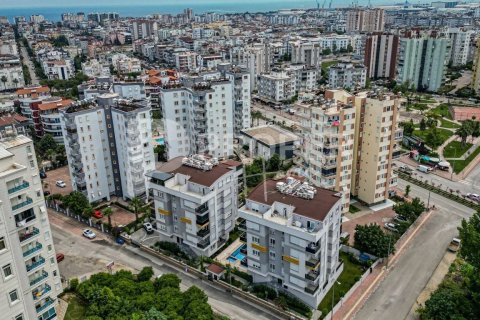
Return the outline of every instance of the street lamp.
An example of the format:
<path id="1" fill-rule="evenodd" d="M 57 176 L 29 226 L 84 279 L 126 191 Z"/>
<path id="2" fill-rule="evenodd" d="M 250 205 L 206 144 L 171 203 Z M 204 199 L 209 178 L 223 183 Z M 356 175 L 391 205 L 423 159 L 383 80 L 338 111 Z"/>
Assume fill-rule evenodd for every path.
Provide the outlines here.
<path id="1" fill-rule="evenodd" d="M 334 281 L 332 289 L 332 300 L 331 315 L 331 319 L 333 319 L 334 309 L 334 304 L 335 288 L 335 284 L 337 284 L 341 285 L 342 284 L 338 281 Z"/>

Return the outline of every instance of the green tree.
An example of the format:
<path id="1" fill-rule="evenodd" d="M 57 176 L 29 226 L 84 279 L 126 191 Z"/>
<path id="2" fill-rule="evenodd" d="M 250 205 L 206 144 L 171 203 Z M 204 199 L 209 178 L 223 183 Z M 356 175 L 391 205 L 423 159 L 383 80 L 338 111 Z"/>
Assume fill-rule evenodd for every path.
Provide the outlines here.
<path id="1" fill-rule="evenodd" d="M 37 145 L 37 151 L 41 156 L 45 155 L 48 150 L 54 150 L 56 149 L 58 144 L 56 142 L 51 134 L 46 134 L 37 142 L 36 147 Z"/>
<path id="2" fill-rule="evenodd" d="M 456 130 L 455 134 L 459 137 L 461 138 L 461 142 L 463 147 L 465 146 L 468 136 L 470 135 L 469 132 L 468 128 L 462 124 L 462 126 Z"/>
<path id="3" fill-rule="evenodd" d="M 70 211 L 77 215 L 82 215 L 84 212 L 85 208 L 91 207 L 90 206 L 90 204 L 86 196 L 82 193 L 78 191 L 73 191 L 73 192 L 67 195 L 63 198 L 63 204 L 67 207 L 68 207 Z"/>
<path id="4" fill-rule="evenodd" d="M 406 122 L 402 122 L 401 121 L 400 126 L 403 127 L 403 135 L 407 136 L 411 136 L 413 134 L 415 127 L 412 119 L 409 120 L 411 121 Z"/>
<path id="5" fill-rule="evenodd" d="M 166 288 L 172 288 L 179 289 L 181 280 L 174 274 L 165 274 L 158 278 L 154 281 L 154 285 L 156 292 Z"/>
<path id="6" fill-rule="evenodd" d="M 144 267 L 137 276 L 137 281 L 141 282 L 150 280 L 154 274 L 153 269 L 151 266 L 147 266 L 149 267 Z"/>
<path id="7" fill-rule="evenodd" d="M 426 302 L 424 308 L 419 309 L 420 318 L 423 320 L 451 320 L 474 319 L 471 309 L 471 303 L 466 298 L 462 291 L 458 288 L 448 287 L 441 287 L 436 290 Z"/>
<path id="8" fill-rule="evenodd" d="M 443 141 L 439 134 L 436 127 L 433 127 L 427 134 L 425 138 L 425 140 L 426 144 L 435 149 L 441 145 Z"/>
<path id="9" fill-rule="evenodd" d="M 465 260 L 473 266 L 478 269 L 480 269 L 480 211 L 477 211 L 468 221 L 464 219 L 463 220 L 460 227 L 458 228 L 459 232 L 459 236 L 462 244 L 460 249 L 460 253 Z"/>
<path id="10" fill-rule="evenodd" d="M 410 192 L 411 186 L 409 185 L 408 184 L 405 188 L 405 196 L 408 197 Z"/>
<path id="11" fill-rule="evenodd" d="M 382 258 L 387 257 L 389 253 L 391 254 L 395 252 L 395 246 L 394 248 L 395 241 L 394 236 L 386 234 L 380 227 L 379 225 L 373 224 L 368 225 L 357 225 L 355 229 L 354 243 L 354 247 L 360 251 L 369 253 Z"/>
<path id="12" fill-rule="evenodd" d="M 6 83 L 8 80 L 6 76 L 4 74 L 0 79 L 1 82 L 3 82 L 4 89 L 6 90 Z"/>
<path id="13" fill-rule="evenodd" d="M 14 83 L 16 89 L 18 86 L 19 80 L 16 78 L 15 78 L 11 81 Z"/>
<path id="14" fill-rule="evenodd" d="M 142 208 L 142 206 L 143 204 L 141 199 L 137 197 L 135 197 L 131 199 L 130 206 L 130 210 L 135 214 L 136 220 L 137 222 L 139 218 L 138 215 Z"/>
<path id="15" fill-rule="evenodd" d="M 65 35 L 61 35 L 55 38 L 54 38 L 52 42 L 53 46 L 58 47 L 64 47 L 69 45 L 68 39 Z"/>
<path id="16" fill-rule="evenodd" d="M 281 161 L 279 154 L 275 153 L 269 158 L 267 165 L 267 171 L 272 172 L 278 171 L 280 169 Z"/>
<path id="17" fill-rule="evenodd" d="M 422 118 L 419 124 L 420 129 L 421 131 L 425 131 L 426 127 L 426 123 L 424 118 Z"/>
<path id="18" fill-rule="evenodd" d="M 330 55 L 332 52 L 330 48 L 326 48 L 322 50 L 322 55 Z"/>
<path id="19" fill-rule="evenodd" d="M 106 216 L 108 219 L 108 223 L 111 227 L 112 226 L 111 217 L 111 216 L 113 213 L 113 211 L 111 207 L 109 206 L 107 207 L 102 210 L 103 216 Z"/>
<path id="20" fill-rule="evenodd" d="M 153 307 L 149 309 L 140 320 L 168 320 L 168 318 L 162 313 Z"/>

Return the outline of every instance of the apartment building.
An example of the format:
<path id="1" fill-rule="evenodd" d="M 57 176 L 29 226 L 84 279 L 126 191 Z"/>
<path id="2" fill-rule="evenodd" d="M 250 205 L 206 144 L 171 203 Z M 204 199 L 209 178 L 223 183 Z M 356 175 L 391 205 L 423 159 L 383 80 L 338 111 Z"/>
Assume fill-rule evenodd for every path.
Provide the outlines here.
<path id="1" fill-rule="evenodd" d="M 175 54 L 175 65 L 177 69 L 181 72 L 188 72 L 200 69 L 200 65 L 198 60 L 199 56 L 196 52 L 191 51 L 187 51 L 185 52 L 179 52 Z"/>
<path id="2" fill-rule="evenodd" d="M 61 118 L 59 112 L 60 109 L 68 107 L 74 101 L 70 99 L 64 99 L 60 97 L 52 97 L 44 99 L 40 104 L 32 105 L 32 118 L 36 137 L 41 137 L 45 134 L 50 134 L 57 143 L 62 144 L 64 143 L 63 134 L 61 123 Z"/>
<path id="3" fill-rule="evenodd" d="M 430 37 L 423 36 L 419 37 L 411 38 L 406 37 L 400 39 L 400 46 L 397 65 L 397 71 L 396 82 L 401 83 L 408 81 L 417 89 L 420 89 L 435 92 L 442 86 L 446 67 L 448 60 L 450 49 L 449 39 L 444 37 Z"/>
<path id="4" fill-rule="evenodd" d="M 0 91 L 5 90 L 10 90 L 22 87 L 25 85 L 22 65 L 20 60 L 17 56 L 9 55 L 0 55 L 0 79 L 3 79 L 0 83 Z"/>
<path id="5" fill-rule="evenodd" d="M 42 67 L 45 74 L 49 80 L 67 80 L 75 76 L 75 69 L 72 60 L 68 59 L 59 59 L 57 60 L 42 60 Z"/>
<path id="6" fill-rule="evenodd" d="M 365 66 L 361 64 L 356 64 L 344 62 L 341 62 L 337 64 L 330 67 L 328 71 L 328 87 L 333 89 L 342 88 L 346 88 L 355 89 L 364 88 L 366 84 L 367 70 Z"/>
<path id="7" fill-rule="evenodd" d="M 56 319 L 56 313 L 57 297 L 63 290 L 58 269 L 48 217 L 42 190 L 42 183 L 40 179 L 32 140 L 22 135 L 16 135 L 13 128 L 0 141 L 0 245 L 1 289 L 3 296 L 0 302 L 1 319 L 25 320 L 34 319 L 45 320 Z"/>
<path id="8" fill-rule="evenodd" d="M 132 58 L 127 56 L 124 54 L 116 54 L 111 57 L 111 61 L 115 71 L 116 71 L 121 74 L 135 73 L 139 73 L 142 72 L 142 69 L 140 60 L 136 58 Z"/>
<path id="9" fill-rule="evenodd" d="M 228 240 L 230 231 L 234 228 L 238 213 L 238 179 L 242 172 L 242 163 L 230 160 L 219 162 L 214 158 L 206 158 L 200 155 L 194 155 L 187 158 L 178 158 L 170 161 L 162 167 L 162 171 L 154 171 L 147 173 L 149 197 L 154 202 L 157 233 L 160 241 L 174 242 L 198 256 L 210 256 L 214 253 Z"/>
<path id="10" fill-rule="evenodd" d="M 238 68 L 229 68 L 225 73 L 225 77 L 233 83 L 232 90 L 233 88 L 234 122 L 234 133 L 237 138 L 240 134 L 241 130 L 250 128 L 251 124 L 251 90 L 250 73 L 245 69 L 236 67 Z M 220 69 L 223 66 L 219 66 Z"/>
<path id="11" fill-rule="evenodd" d="M 294 76 L 290 75 L 284 71 L 275 71 L 271 73 L 259 75 L 257 80 L 258 96 L 262 99 L 266 101 L 281 102 L 290 99 L 295 96 L 296 92 L 296 80 Z"/>
<path id="12" fill-rule="evenodd" d="M 167 154 L 168 159 L 195 154 L 207 154 L 219 158 L 226 158 L 233 154 L 234 120 L 234 91 L 232 82 L 224 78 L 206 80 L 200 77 L 195 81 L 185 81 L 183 85 L 173 83 L 162 86 L 159 97 L 163 116 Z"/>
<path id="13" fill-rule="evenodd" d="M 143 196 L 146 192 L 144 174 L 155 169 L 151 131 L 151 108 L 147 100 L 140 101 L 119 99 L 118 94 L 108 93 L 99 96 L 94 100 L 85 100 L 73 103 L 70 107 L 60 110 L 64 139 L 73 189 L 84 193 L 91 202 L 109 199 L 111 194 L 128 199 Z"/>
<path id="14" fill-rule="evenodd" d="M 353 105 L 353 97 L 344 91 L 330 90 L 325 93 L 325 99 L 321 100 L 313 101 L 310 106 L 308 115 L 310 128 L 304 143 L 305 152 L 304 159 L 308 162 L 307 175 L 310 182 L 316 186 L 327 189 L 334 190 L 341 193 L 342 212 L 348 212 L 350 201 L 350 196 L 355 135 L 355 123 L 356 111 Z"/>
<path id="15" fill-rule="evenodd" d="M 151 37 L 155 39 L 158 39 L 158 28 L 159 30 L 158 22 L 154 20 L 140 19 L 136 19 L 132 21 L 132 23 L 131 32 L 134 40 L 149 38 Z"/>
<path id="16" fill-rule="evenodd" d="M 15 105 L 20 108 L 20 111 L 23 116 L 29 119 L 30 123 L 33 124 L 32 107 L 42 103 L 42 101 L 50 97 L 51 97 L 49 87 L 45 86 L 31 86 L 16 90 L 16 94 L 17 98 L 15 102 Z"/>
<path id="17" fill-rule="evenodd" d="M 108 64 L 105 64 L 100 62 L 96 59 L 92 59 L 90 60 L 82 63 L 82 72 L 87 76 L 91 78 L 97 77 L 101 77 L 110 76 L 110 69 Z"/>
<path id="18" fill-rule="evenodd" d="M 296 41 L 291 43 L 290 42 L 291 62 L 295 64 L 303 64 L 309 67 L 313 67 L 318 68 L 321 64 L 321 53 L 322 49 L 319 42 L 310 42 Z"/>
<path id="19" fill-rule="evenodd" d="M 30 124 L 29 119 L 22 116 L 14 113 L 5 112 L 0 114 L 0 140 L 10 135 L 12 130 L 16 131 L 18 134 L 28 136 L 30 129 Z"/>
<path id="20" fill-rule="evenodd" d="M 244 227 L 246 234 L 248 271 L 253 277 L 253 282 L 267 284 L 295 296 L 313 308 L 317 308 L 319 304 L 343 270 L 343 265 L 339 260 L 340 231 L 342 208 L 341 200 L 336 192 L 311 186 L 292 177 L 288 177 L 283 180 L 268 180 L 263 184 L 258 185 L 247 198 L 245 205 L 239 209 L 239 217 L 245 219 Z"/>
<path id="21" fill-rule="evenodd" d="M 392 94 L 375 94 L 361 93 L 355 97 L 355 107 L 356 111 L 355 128 L 355 140 L 351 194 L 362 202 L 368 205 L 372 205 L 383 202 L 389 197 L 388 192 L 392 186 L 395 186 L 397 178 L 392 169 L 393 159 L 399 155 L 400 151 L 400 144 L 403 137 L 402 130 L 398 128 L 398 123 L 400 100 Z"/>
<path id="22" fill-rule="evenodd" d="M 472 87 L 478 95 L 479 93 L 480 95 L 480 39 L 477 39 L 476 47 L 475 52 L 473 63 L 473 72 L 472 83 Z"/>
<path id="23" fill-rule="evenodd" d="M 396 67 L 399 43 L 399 38 L 397 35 L 382 33 L 373 33 L 366 37 L 364 63 L 367 70 L 367 77 L 373 79 L 386 78 L 392 80 L 396 77 Z"/>
<path id="24" fill-rule="evenodd" d="M 347 11 L 346 32 L 376 32 L 383 31 L 385 26 L 385 10 L 377 8 L 364 10 L 365 9 L 355 9 L 357 8 Z"/>
<path id="25" fill-rule="evenodd" d="M 316 90 L 318 87 L 318 81 L 321 77 L 321 73 L 318 68 L 314 67 L 309 67 L 305 65 L 301 64 L 293 64 L 283 69 L 290 75 L 294 77 L 295 81 L 295 90 L 296 94 L 303 92 L 308 92 Z"/>
<path id="26" fill-rule="evenodd" d="M 449 63 L 453 66 L 461 66 L 466 65 L 469 61 L 472 38 L 475 34 L 475 30 L 467 30 L 463 28 L 448 28 L 445 33 L 450 40 L 450 44 L 451 48 L 448 59 Z"/>

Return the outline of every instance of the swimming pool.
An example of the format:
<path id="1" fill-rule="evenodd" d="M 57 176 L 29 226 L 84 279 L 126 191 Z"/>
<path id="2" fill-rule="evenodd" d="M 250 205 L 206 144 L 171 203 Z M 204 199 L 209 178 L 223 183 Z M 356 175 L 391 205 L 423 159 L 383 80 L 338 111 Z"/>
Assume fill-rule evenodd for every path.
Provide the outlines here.
<path id="1" fill-rule="evenodd" d="M 160 145 L 164 145 L 164 141 L 165 142 L 163 137 L 159 137 L 161 138 L 156 138 L 155 141 Z"/>
<path id="2" fill-rule="evenodd" d="M 235 250 L 227 259 L 228 261 L 232 263 L 236 262 L 236 260 L 242 261 L 245 257 L 245 255 L 241 253 L 242 248 L 243 249 L 246 249 L 246 244 L 243 244 Z"/>

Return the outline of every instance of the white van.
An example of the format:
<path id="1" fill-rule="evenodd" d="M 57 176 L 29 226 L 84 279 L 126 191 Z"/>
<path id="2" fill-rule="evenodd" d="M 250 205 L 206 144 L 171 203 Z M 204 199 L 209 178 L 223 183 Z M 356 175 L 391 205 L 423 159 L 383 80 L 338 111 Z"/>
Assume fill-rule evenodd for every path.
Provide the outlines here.
<path id="1" fill-rule="evenodd" d="M 429 173 L 434 170 L 430 167 L 423 165 L 419 165 L 417 168 L 418 171 L 425 173 Z"/>

